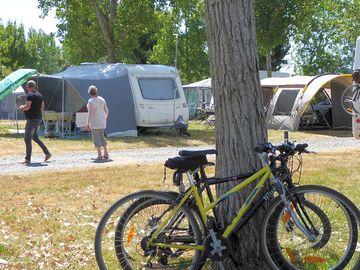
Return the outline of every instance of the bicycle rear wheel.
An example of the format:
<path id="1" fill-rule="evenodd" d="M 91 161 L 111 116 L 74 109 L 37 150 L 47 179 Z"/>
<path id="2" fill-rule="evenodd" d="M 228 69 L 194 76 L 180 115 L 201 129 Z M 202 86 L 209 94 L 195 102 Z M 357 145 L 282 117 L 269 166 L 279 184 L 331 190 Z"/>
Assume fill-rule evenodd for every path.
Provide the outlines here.
<path id="1" fill-rule="evenodd" d="M 112 227 L 112 245 L 113 249 L 112 256 L 112 264 L 106 264 L 107 269 L 114 269 L 113 265 L 117 265 L 124 269 L 195 269 L 196 264 L 198 266 L 202 251 L 184 247 L 185 246 L 201 245 L 202 241 L 202 235 L 196 220 L 191 210 L 186 207 L 182 207 L 177 211 L 175 215 L 170 217 L 172 210 L 176 205 L 174 202 L 174 194 L 170 193 L 151 191 L 144 191 L 122 212 L 117 221 Z M 151 245 L 149 240 L 158 227 L 163 222 L 167 223 L 164 228 L 154 240 L 157 244 Z M 161 246 L 162 244 L 171 246 Z M 107 245 L 111 246 L 111 242 Z"/>
<path id="2" fill-rule="evenodd" d="M 116 227 L 121 216 L 125 213 L 128 208 L 136 202 L 147 200 L 145 196 L 148 191 L 139 191 L 141 192 L 136 192 L 123 197 L 114 203 L 104 214 L 98 224 L 95 236 L 94 249 L 95 247 L 95 255 L 96 259 L 99 269 L 103 270 L 112 269 L 120 269 L 120 264 L 117 258 L 114 242 Z M 173 192 L 168 192 L 169 196 L 173 196 L 173 200 L 177 197 L 177 193 Z"/>
<path id="3" fill-rule="evenodd" d="M 264 254 L 272 269 L 325 269 L 354 269 L 354 263 L 352 259 L 355 252 L 357 243 L 359 226 L 358 222 L 359 214 L 358 209 L 343 195 L 327 187 L 311 185 L 299 187 L 291 190 L 289 198 L 292 203 L 291 208 L 306 229 L 317 236 L 315 241 L 310 241 L 300 230 L 295 223 L 293 219 L 286 209 L 280 197 L 277 197 L 264 216 L 264 220 L 261 231 L 261 243 Z"/>

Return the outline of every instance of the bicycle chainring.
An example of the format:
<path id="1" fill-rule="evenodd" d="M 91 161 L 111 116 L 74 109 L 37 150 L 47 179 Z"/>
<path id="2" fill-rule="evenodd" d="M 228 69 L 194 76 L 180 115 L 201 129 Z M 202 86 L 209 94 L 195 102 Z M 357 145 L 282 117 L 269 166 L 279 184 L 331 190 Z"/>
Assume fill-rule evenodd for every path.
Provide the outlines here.
<path id="1" fill-rule="evenodd" d="M 213 260 L 216 261 L 220 261 L 229 256 L 230 252 L 230 244 L 229 240 L 217 235 L 217 232 L 216 235 L 217 243 L 214 243 L 210 235 L 207 236 L 204 241 L 204 245 L 206 254 Z"/>

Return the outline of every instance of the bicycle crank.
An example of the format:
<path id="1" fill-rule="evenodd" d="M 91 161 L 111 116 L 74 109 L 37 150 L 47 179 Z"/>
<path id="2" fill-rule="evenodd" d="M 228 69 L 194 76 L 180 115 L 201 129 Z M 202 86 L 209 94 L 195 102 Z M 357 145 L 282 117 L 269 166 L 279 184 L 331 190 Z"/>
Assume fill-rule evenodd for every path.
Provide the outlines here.
<path id="1" fill-rule="evenodd" d="M 226 239 L 221 236 L 217 236 L 217 233 L 213 231 L 215 230 L 210 229 L 209 231 L 209 235 L 206 237 L 204 241 L 205 251 L 212 260 L 216 261 L 220 261 L 222 260 L 230 254 L 230 242 Z"/>

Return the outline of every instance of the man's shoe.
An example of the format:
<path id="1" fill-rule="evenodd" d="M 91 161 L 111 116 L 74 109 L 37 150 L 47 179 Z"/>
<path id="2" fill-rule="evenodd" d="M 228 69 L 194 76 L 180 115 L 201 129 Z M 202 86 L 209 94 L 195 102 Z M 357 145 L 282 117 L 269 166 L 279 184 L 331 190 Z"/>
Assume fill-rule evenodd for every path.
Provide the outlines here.
<path id="1" fill-rule="evenodd" d="M 44 160 L 45 162 L 49 160 L 51 158 L 52 154 L 48 153 L 50 154 L 45 155 L 45 159 Z"/>
<path id="2" fill-rule="evenodd" d="M 30 164 L 30 160 L 25 159 L 25 160 L 21 163 L 26 165 Z"/>

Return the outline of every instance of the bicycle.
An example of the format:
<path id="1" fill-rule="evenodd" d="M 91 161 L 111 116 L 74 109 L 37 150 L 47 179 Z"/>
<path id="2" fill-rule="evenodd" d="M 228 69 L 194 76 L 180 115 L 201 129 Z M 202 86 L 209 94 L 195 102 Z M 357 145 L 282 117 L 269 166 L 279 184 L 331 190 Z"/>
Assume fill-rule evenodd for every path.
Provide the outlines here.
<path id="1" fill-rule="evenodd" d="M 288 158 L 298 153 L 307 153 L 306 144 L 296 146 L 288 142 L 276 147 L 266 143 L 257 149 L 261 158 L 263 168 L 258 172 L 220 179 L 207 177 L 203 168 L 209 164 L 205 155 L 215 151 L 189 152 L 183 151 L 181 154 L 189 157 L 170 159 L 167 166 L 177 170 L 174 176 L 174 183 L 179 186 L 180 193 L 174 193 L 151 191 L 144 191 L 128 195 L 117 202 L 107 211 L 99 224 L 96 235 L 95 248 L 96 257 L 100 269 L 108 269 L 119 264 L 123 269 L 169 268 L 184 269 L 182 268 L 199 269 L 205 265 L 208 257 L 222 266 L 222 259 L 231 256 L 229 238 L 244 225 L 264 202 L 272 201 L 265 215 L 261 231 L 261 242 L 263 254 L 273 269 L 343 269 L 352 260 L 358 239 L 359 211 L 351 201 L 339 193 L 328 188 L 314 185 L 296 187 L 293 183 L 287 164 Z M 220 227 L 215 206 L 260 177 L 262 177 L 234 218 L 232 223 L 226 228 Z M 111 236 L 116 255 L 114 261 L 110 258 L 113 252 L 104 252 L 103 236 L 112 230 L 106 231 L 106 226 L 111 218 L 122 205 L 124 210 L 114 216 L 121 217 L 114 222 L 116 228 Z M 234 188 L 216 200 L 212 195 L 210 186 L 240 179 L 244 180 Z M 201 194 L 205 189 L 211 202 L 206 205 L 202 203 Z M 182 173 L 187 175 L 190 185 L 185 191 L 182 184 Z M 286 242 L 290 239 L 295 239 L 297 243 L 309 242 L 304 246 L 297 247 Z M 271 182 L 270 187 L 261 193 L 266 182 Z M 327 202 L 320 204 L 319 197 Z M 358 268 L 358 259 L 353 265 Z M 268 153 L 278 151 L 278 155 Z M 213 216 L 207 214 L 211 209 Z M 107 260 L 112 262 L 107 266 Z M 270 162 L 266 159 L 270 156 Z M 321 268 L 310 268 L 315 266 Z"/>

